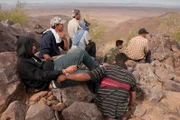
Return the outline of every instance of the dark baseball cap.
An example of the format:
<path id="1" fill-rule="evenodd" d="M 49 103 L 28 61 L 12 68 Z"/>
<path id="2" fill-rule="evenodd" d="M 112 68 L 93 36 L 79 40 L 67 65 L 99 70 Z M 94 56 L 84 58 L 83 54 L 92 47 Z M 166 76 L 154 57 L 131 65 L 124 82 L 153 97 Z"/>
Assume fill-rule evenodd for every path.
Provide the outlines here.
<path id="1" fill-rule="evenodd" d="M 141 28 L 138 32 L 138 34 L 149 34 L 149 32 L 147 32 L 145 28 Z"/>

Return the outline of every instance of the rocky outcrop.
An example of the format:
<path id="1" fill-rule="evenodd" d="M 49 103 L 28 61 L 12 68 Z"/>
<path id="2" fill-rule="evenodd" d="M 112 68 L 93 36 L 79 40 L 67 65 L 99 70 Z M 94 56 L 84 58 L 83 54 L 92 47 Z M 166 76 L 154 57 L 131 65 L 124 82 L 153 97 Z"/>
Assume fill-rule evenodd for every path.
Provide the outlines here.
<path id="1" fill-rule="evenodd" d="M 25 102 L 28 96 L 25 91 L 24 89 L 24 85 L 18 80 L 16 73 L 16 60 L 15 53 L 7 52 L 3 52 L 5 53 L 0 53 L 0 86 L 0 113 L 1 113 L 7 108 L 10 103 L 16 100 L 21 100 L 19 101 Z"/>
<path id="2" fill-rule="evenodd" d="M 1 41 L 0 48 L 0 52 L 14 52 L 16 48 L 15 49 L 16 45 L 17 39 L 19 36 L 29 36 L 34 38 L 37 42 L 38 45 L 39 41 L 38 43 L 40 36 L 41 35 L 39 35 L 35 32 L 33 30 L 29 31 L 27 31 L 18 23 L 13 23 L 12 21 L 8 20 L 4 21 L 0 21 L 0 43 Z"/>
<path id="3" fill-rule="evenodd" d="M 19 101 L 15 101 L 11 103 L 3 114 L 2 113 L 1 120 L 25 120 L 26 113 L 27 109 L 27 105 Z"/>
<path id="4" fill-rule="evenodd" d="M 71 106 L 67 108 L 62 111 L 63 118 L 66 120 L 102 120 L 102 116 L 98 109 L 94 104 L 90 103 L 78 102 L 74 102 Z"/>
<path id="5" fill-rule="evenodd" d="M 44 104 L 38 103 L 31 105 L 28 110 L 26 114 L 26 120 L 56 120 L 54 114 L 53 110 L 48 106 Z"/>

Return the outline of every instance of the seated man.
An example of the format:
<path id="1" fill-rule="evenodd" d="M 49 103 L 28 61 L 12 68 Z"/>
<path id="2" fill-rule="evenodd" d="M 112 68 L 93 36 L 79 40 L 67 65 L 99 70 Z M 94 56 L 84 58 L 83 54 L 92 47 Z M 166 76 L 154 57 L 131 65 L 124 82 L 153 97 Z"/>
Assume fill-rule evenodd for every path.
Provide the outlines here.
<path id="1" fill-rule="evenodd" d="M 60 47 L 64 50 L 68 50 L 68 41 L 66 36 L 63 32 L 64 25 L 63 25 L 65 22 L 65 20 L 63 20 L 59 17 L 55 17 L 49 22 L 51 23 L 51 27 L 50 29 L 45 31 L 40 40 L 40 58 L 43 59 L 52 59 L 53 56 L 57 56 L 60 55 L 60 51 L 59 47 Z"/>
<path id="2" fill-rule="evenodd" d="M 53 60 L 49 60 L 43 61 L 34 55 L 36 50 L 34 39 L 25 36 L 21 36 L 17 41 L 17 49 L 16 51 L 18 60 L 17 61 L 17 73 L 20 79 L 24 84 L 27 88 L 33 88 L 41 91 L 42 90 L 47 90 L 53 88 L 61 88 L 65 87 L 84 83 L 85 82 L 68 81 L 68 80 L 59 84 L 57 80 L 58 76 L 62 74 L 67 74 L 75 72 L 77 69 L 77 65 L 79 65 L 83 63 L 91 70 L 92 70 L 99 67 L 99 66 L 96 61 L 93 60 L 88 54 L 85 50 L 79 49 L 78 49 L 72 53 L 69 53 L 54 61 Z"/>
<path id="3" fill-rule="evenodd" d="M 80 21 L 80 25 L 81 29 L 78 30 L 75 35 L 74 39 L 72 41 L 72 46 L 71 51 L 73 51 L 75 49 L 79 48 L 83 49 L 87 51 L 89 55 L 95 58 L 96 52 L 96 46 L 95 44 L 91 39 L 89 32 L 89 27 L 90 23 L 89 23 L 84 19 Z"/>
<path id="4" fill-rule="evenodd" d="M 101 84 L 95 99 L 95 102 L 99 109 L 102 113 L 105 118 L 105 120 L 110 120 L 120 118 L 125 114 L 128 108 L 128 106 L 130 107 L 134 104 L 136 96 L 136 91 L 135 93 L 136 87 L 136 81 L 133 75 L 128 71 L 126 66 L 128 58 L 124 53 L 121 53 L 116 56 L 115 63 L 116 61 L 115 65 L 110 65 L 95 69 L 88 73 L 72 74 L 68 74 L 59 76 L 58 81 L 59 82 L 67 81 L 65 80 L 68 79 L 78 81 L 86 81 L 91 80 L 95 82 L 101 83 Z"/>
<path id="5" fill-rule="evenodd" d="M 147 41 L 146 36 L 148 33 L 145 28 L 141 28 L 138 33 L 139 35 L 139 36 L 132 38 L 129 42 L 126 50 L 126 54 L 130 59 L 138 62 L 144 59 L 145 57 L 145 61 L 146 63 L 150 63 L 151 61 L 151 52 L 148 48 L 148 39 Z"/>
<path id="6" fill-rule="evenodd" d="M 117 54 L 121 53 L 122 51 L 121 50 L 123 46 L 123 41 L 121 40 L 117 40 L 116 42 L 116 46 L 109 51 L 105 56 L 103 60 L 103 63 L 112 64 L 110 65 L 114 64 L 115 59 Z"/>

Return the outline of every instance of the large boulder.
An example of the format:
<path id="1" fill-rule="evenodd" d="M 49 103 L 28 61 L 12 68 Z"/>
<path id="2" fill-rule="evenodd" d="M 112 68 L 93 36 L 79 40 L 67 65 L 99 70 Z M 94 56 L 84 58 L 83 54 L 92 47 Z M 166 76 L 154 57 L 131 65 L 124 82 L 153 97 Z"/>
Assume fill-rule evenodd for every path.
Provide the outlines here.
<path id="1" fill-rule="evenodd" d="M 10 103 L 16 100 L 22 100 L 20 101 L 25 102 L 28 96 L 24 88 L 24 86 L 18 79 L 16 73 L 16 60 L 15 53 L 6 52 L 4 53 L 0 53 L 0 86 L 0 113 L 1 113 L 7 108 Z"/>
<path id="2" fill-rule="evenodd" d="M 61 89 L 55 89 L 53 90 L 53 94 L 57 97 L 59 101 L 63 103 L 64 102 L 67 100 L 78 101 L 90 102 L 94 97 L 94 94 L 91 93 L 86 85 L 80 85 L 78 86 L 74 86 Z"/>
<path id="3" fill-rule="evenodd" d="M 172 66 L 165 64 L 159 62 L 159 61 L 155 61 L 151 63 L 155 71 L 155 73 L 158 77 L 161 82 L 163 81 L 172 80 L 175 78 L 174 70 Z"/>
<path id="4" fill-rule="evenodd" d="M 145 85 L 147 86 L 141 86 L 142 91 L 143 89 L 145 100 L 147 100 L 152 103 L 157 103 L 161 101 L 161 100 L 164 96 L 163 89 L 161 88 L 157 88 L 160 86 L 156 87 L 158 86 Z"/>
<path id="5" fill-rule="evenodd" d="M 19 101 L 15 101 L 11 103 L 3 114 L 2 113 L 1 120 L 25 120 L 26 113 L 27 109 L 27 105 Z"/>
<path id="6" fill-rule="evenodd" d="M 4 21 L 1 21 L 0 24 L 0 43 L 1 41 L 0 48 L 0 52 L 5 52 L 9 51 L 10 52 L 14 52 L 16 47 L 17 38 L 21 36 L 27 36 L 32 37 L 37 40 L 37 44 L 39 40 L 39 38 L 41 36 L 37 35 L 35 34 L 37 33 L 29 33 L 26 31 L 25 30 L 19 23 L 13 24 L 11 24 L 11 23 L 7 21 L 8 22 Z"/>
<path id="7" fill-rule="evenodd" d="M 178 83 L 174 81 L 168 80 L 170 81 L 166 81 L 163 86 L 165 90 L 168 90 L 176 92 L 180 92 L 180 83 Z"/>
<path id="8" fill-rule="evenodd" d="M 31 105 L 28 110 L 26 114 L 26 118 L 24 119 L 29 120 L 56 120 L 54 115 L 54 111 L 48 106 L 44 104 L 40 103 L 36 103 L 36 104 Z"/>
<path id="9" fill-rule="evenodd" d="M 62 115 L 64 119 L 65 120 L 102 120 L 102 117 L 101 113 L 96 106 L 97 105 L 91 104 L 93 103 L 78 102 L 74 102 L 71 106 L 67 108 L 62 111 Z"/>
<path id="10" fill-rule="evenodd" d="M 138 84 L 142 85 L 151 84 L 157 84 L 159 80 L 159 79 L 154 73 L 155 70 L 154 69 L 150 64 L 146 64 L 140 63 L 141 64 L 137 64 L 134 70 L 133 74 L 136 78 Z"/>

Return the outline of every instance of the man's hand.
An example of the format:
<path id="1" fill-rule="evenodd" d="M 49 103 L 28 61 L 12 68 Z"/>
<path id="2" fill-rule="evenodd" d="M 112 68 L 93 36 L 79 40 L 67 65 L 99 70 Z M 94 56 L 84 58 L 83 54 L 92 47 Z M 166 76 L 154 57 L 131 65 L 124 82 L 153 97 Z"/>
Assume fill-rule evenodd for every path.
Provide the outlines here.
<path id="1" fill-rule="evenodd" d="M 52 56 L 51 58 L 48 54 L 44 54 L 43 57 L 45 60 L 52 60 Z"/>
<path id="2" fill-rule="evenodd" d="M 64 75 L 60 75 L 57 79 L 57 80 L 59 83 L 65 81 L 66 80 L 66 76 Z"/>
<path id="3" fill-rule="evenodd" d="M 67 40 L 67 38 L 64 32 L 59 32 L 59 35 L 63 40 Z"/>
<path id="4" fill-rule="evenodd" d="M 72 73 L 76 71 L 77 70 L 77 66 L 75 65 L 71 65 L 73 66 L 70 66 L 65 69 L 64 68 L 65 72 L 70 73 Z"/>
<path id="5" fill-rule="evenodd" d="M 64 42 L 63 50 L 67 51 L 69 49 L 68 45 L 69 47 L 68 41 L 68 37 L 63 33 L 65 32 L 58 32 L 59 35 Z"/>

